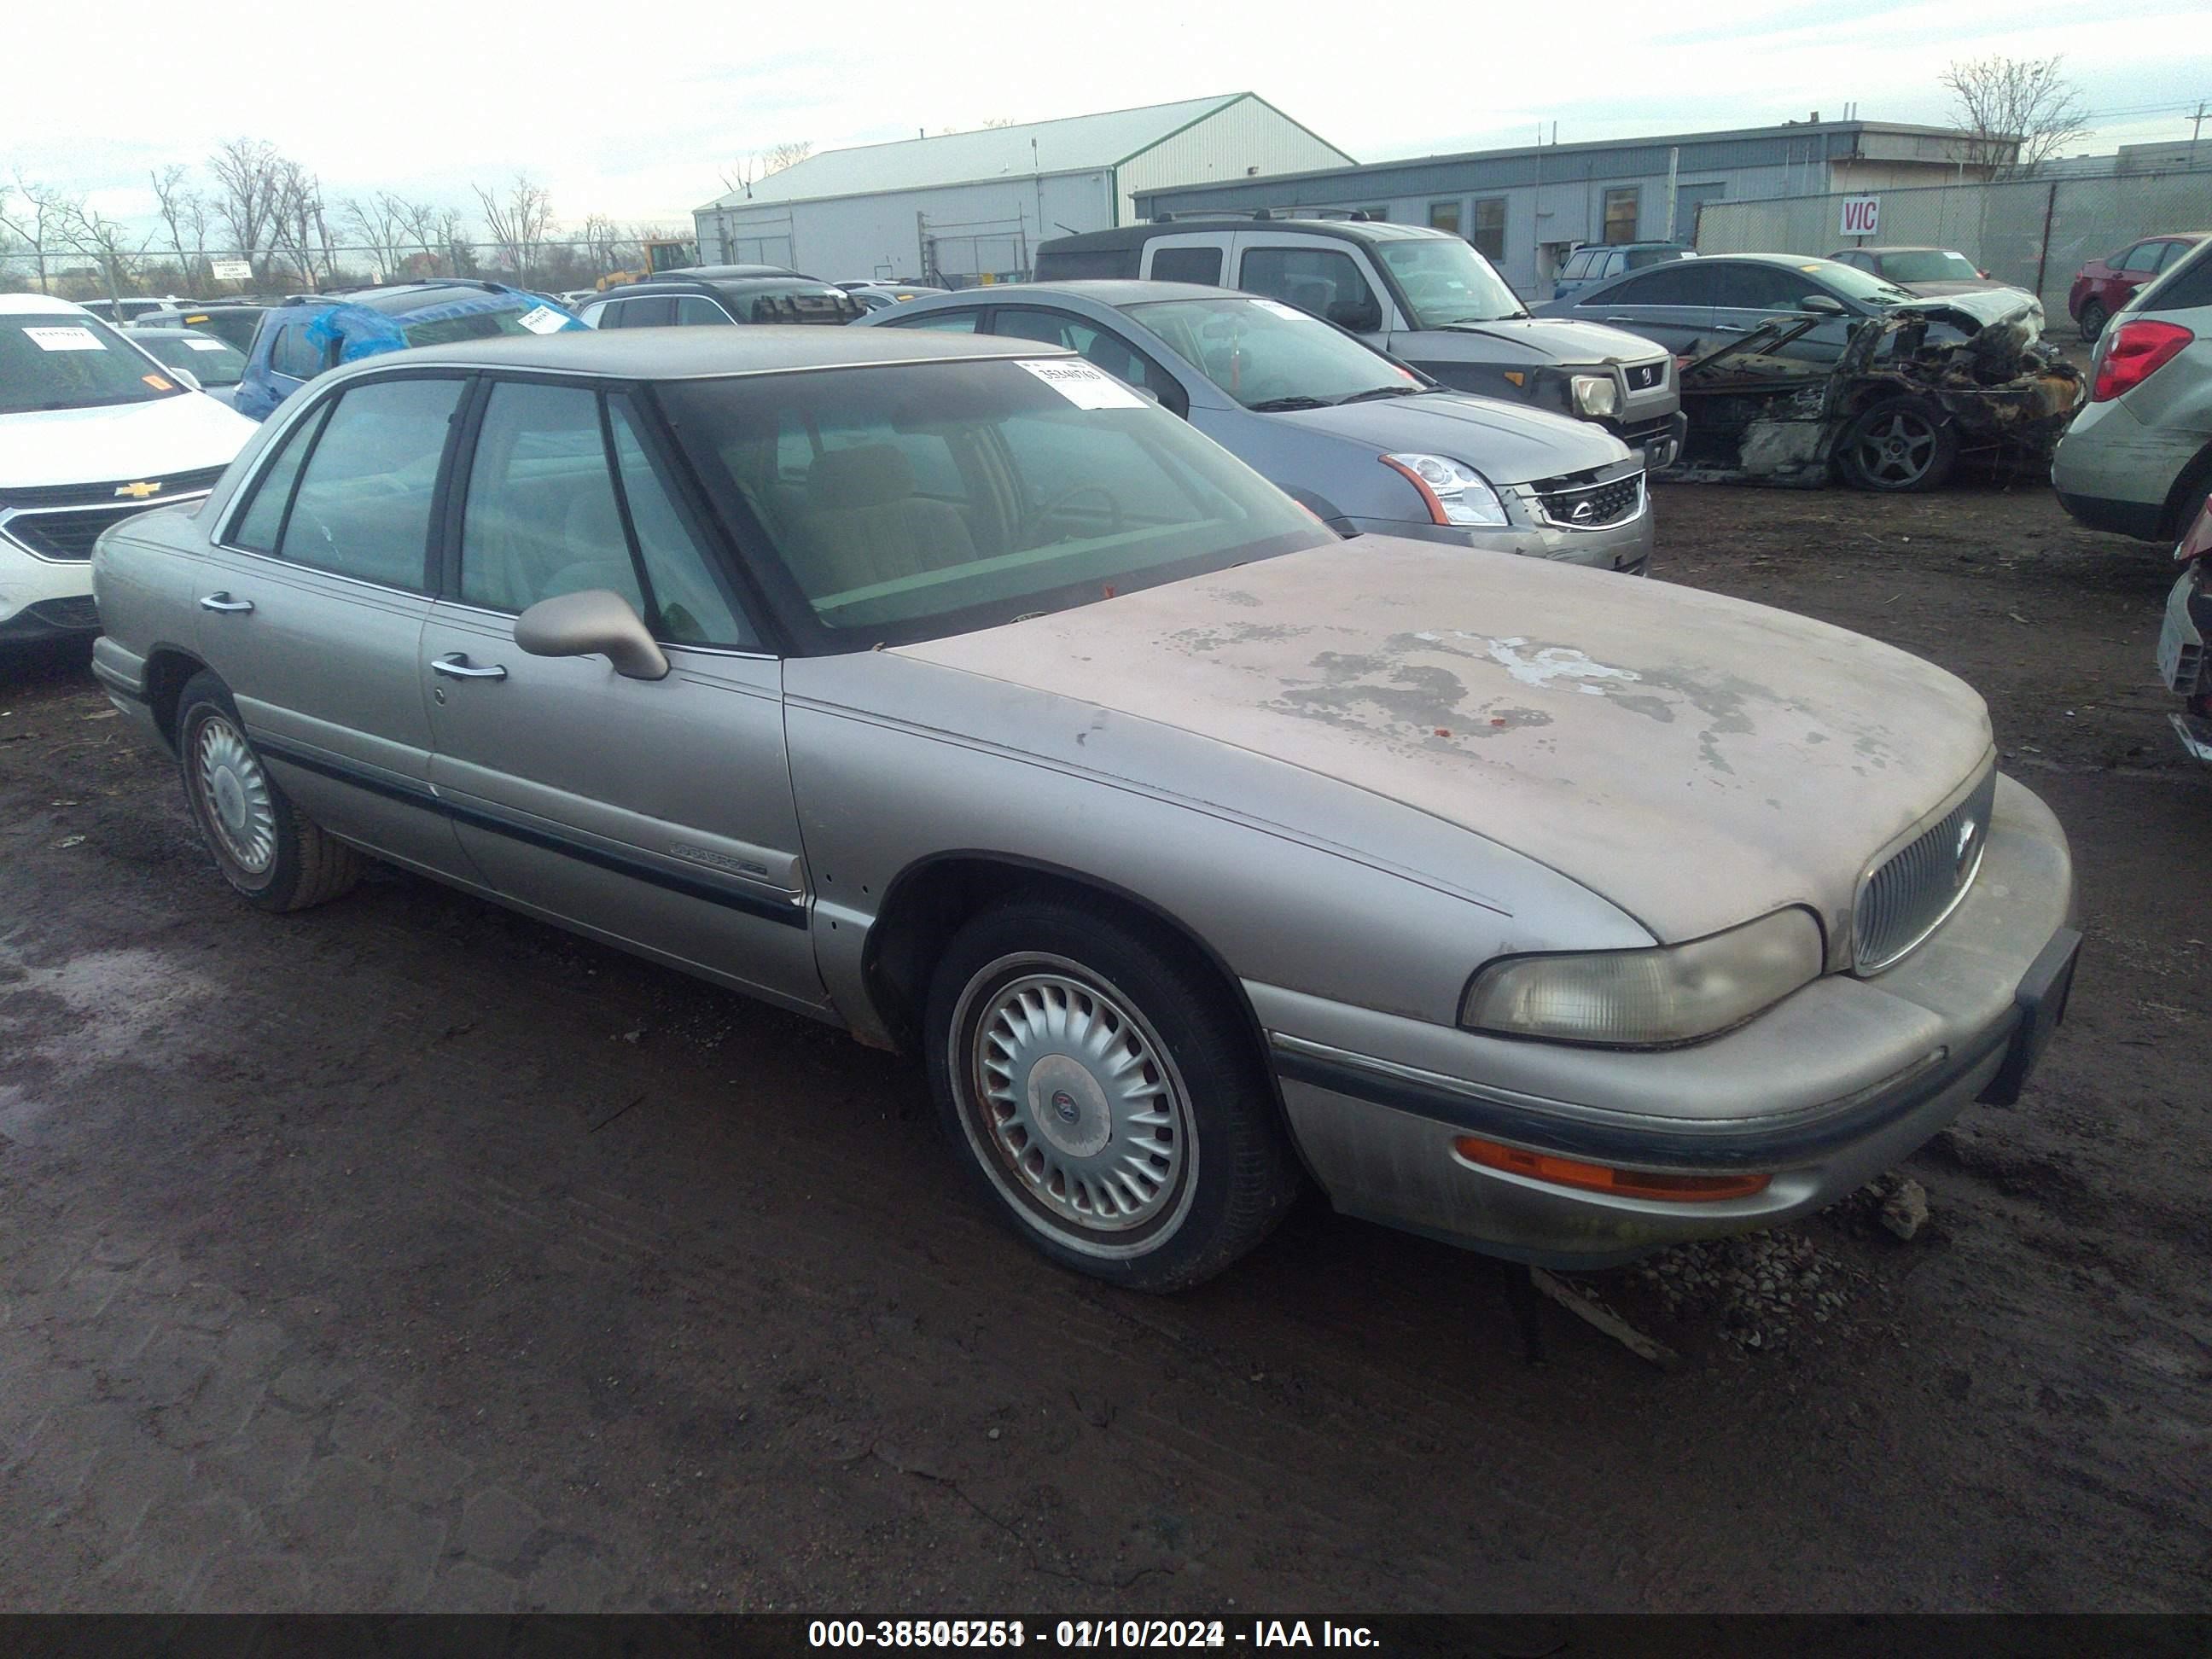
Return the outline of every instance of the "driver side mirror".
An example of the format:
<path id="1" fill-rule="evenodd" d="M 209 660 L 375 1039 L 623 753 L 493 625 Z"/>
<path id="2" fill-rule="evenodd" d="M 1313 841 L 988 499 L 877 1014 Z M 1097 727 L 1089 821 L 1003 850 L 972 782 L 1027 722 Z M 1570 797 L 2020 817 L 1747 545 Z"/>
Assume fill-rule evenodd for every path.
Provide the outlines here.
<path id="1" fill-rule="evenodd" d="M 608 589 L 589 589 L 549 598 L 529 607 L 517 617 L 513 632 L 517 645 L 528 654 L 547 657 L 606 655 L 617 674 L 636 679 L 659 680 L 671 672 L 668 660 L 627 599 Z"/>
<path id="2" fill-rule="evenodd" d="M 1325 319 L 1333 324 L 1353 332 L 1378 332 L 1383 327 L 1380 305 L 1371 297 L 1338 301 L 1328 305 Z"/>
<path id="3" fill-rule="evenodd" d="M 1845 314 L 1845 308 L 1841 302 L 1831 295 L 1824 294 L 1811 294 L 1801 299 L 1798 307 L 1802 312 L 1826 316 L 1840 316 Z"/>

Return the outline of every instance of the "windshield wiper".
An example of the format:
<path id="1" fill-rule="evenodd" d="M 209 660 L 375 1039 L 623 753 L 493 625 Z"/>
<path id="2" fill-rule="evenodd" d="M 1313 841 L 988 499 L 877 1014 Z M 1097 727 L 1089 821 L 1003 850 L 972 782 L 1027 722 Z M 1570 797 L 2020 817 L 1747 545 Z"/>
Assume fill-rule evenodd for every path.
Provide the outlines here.
<path id="1" fill-rule="evenodd" d="M 1383 398 L 1420 394 L 1429 388 L 1412 384 L 1393 384 L 1376 386 L 1345 397 L 1337 400 L 1340 405 Z"/>
<path id="2" fill-rule="evenodd" d="M 1274 398 L 1245 405 L 1253 412 L 1279 412 L 1318 409 L 1330 406 L 1329 400 L 1301 394 Z"/>

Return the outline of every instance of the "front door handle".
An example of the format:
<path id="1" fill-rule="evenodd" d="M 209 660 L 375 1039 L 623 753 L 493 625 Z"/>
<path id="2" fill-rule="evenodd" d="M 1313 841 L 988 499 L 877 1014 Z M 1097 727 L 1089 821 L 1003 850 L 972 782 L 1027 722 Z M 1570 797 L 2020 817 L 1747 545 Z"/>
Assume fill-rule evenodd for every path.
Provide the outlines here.
<path id="1" fill-rule="evenodd" d="M 434 672 L 453 678 L 465 679 L 501 680 L 507 678 L 507 671 L 501 665 L 471 665 L 465 653 L 454 652 L 434 659 L 430 665 Z"/>
<path id="2" fill-rule="evenodd" d="M 209 611 L 222 613 L 246 613 L 252 611 L 255 607 L 251 600 L 234 599 L 227 591 L 220 591 L 213 594 L 201 597 L 198 601 L 200 607 Z"/>

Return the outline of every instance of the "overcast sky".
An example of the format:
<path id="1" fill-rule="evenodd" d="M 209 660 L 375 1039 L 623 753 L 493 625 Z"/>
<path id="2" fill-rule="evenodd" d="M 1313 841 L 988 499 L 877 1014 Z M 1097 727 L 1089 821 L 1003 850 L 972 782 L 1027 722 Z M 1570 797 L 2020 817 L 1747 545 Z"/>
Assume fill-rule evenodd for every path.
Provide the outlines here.
<path id="1" fill-rule="evenodd" d="M 1936 77 L 1954 58 L 2063 54 L 2096 120 L 2084 152 L 2191 134 L 2184 106 L 2212 96 L 2212 21 L 2199 0 L 1973 0 L 1671 4 L 1593 0 L 1501 13 L 1425 5 L 1301 7 L 1275 0 L 1092 0 L 1087 4 L 784 5 L 664 0 L 651 7 L 544 3 L 512 7 L 389 0 L 362 9 L 237 0 L 201 15 L 167 0 L 104 0 L 87 21 L 21 37 L 0 125 L 0 168 L 83 192 L 118 218 L 150 215 L 149 167 L 198 161 L 226 137 L 263 137 L 320 173 L 327 198 L 388 187 L 474 210 L 468 185 L 526 170 L 549 187 L 563 224 L 593 212 L 677 224 L 722 189 L 717 170 L 732 157 L 788 139 L 828 149 L 1010 118 L 1021 122 L 1232 91 L 1253 90 L 1362 161 L 1527 143 L 1555 119 L 1563 143 L 1839 116 L 1851 100 L 1863 119 L 1941 122 L 1947 105 Z"/>

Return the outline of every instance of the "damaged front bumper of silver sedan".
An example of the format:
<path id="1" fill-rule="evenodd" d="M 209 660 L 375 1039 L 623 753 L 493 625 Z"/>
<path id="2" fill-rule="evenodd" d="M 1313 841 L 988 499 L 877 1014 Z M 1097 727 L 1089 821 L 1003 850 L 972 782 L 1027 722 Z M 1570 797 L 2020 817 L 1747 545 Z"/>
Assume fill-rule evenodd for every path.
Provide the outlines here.
<path id="1" fill-rule="evenodd" d="M 2072 928 L 2070 852 L 2057 819 L 2029 790 L 2000 778 L 1980 872 L 1958 907 L 1918 948 L 1878 974 L 1828 973 L 1737 1030 L 1687 1047 L 1644 1052 L 1572 1046 L 1461 1030 L 1249 983 L 1297 1142 L 1310 1169 L 1339 1210 L 1508 1258 L 1560 1269 L 1614 1266 L 1672 1243 L 1761 1228 L 1833 1203 L 1903 1158 L 1974 1101 L 2009 1105 L 2064 1010 L 2081 938 Z"/>

